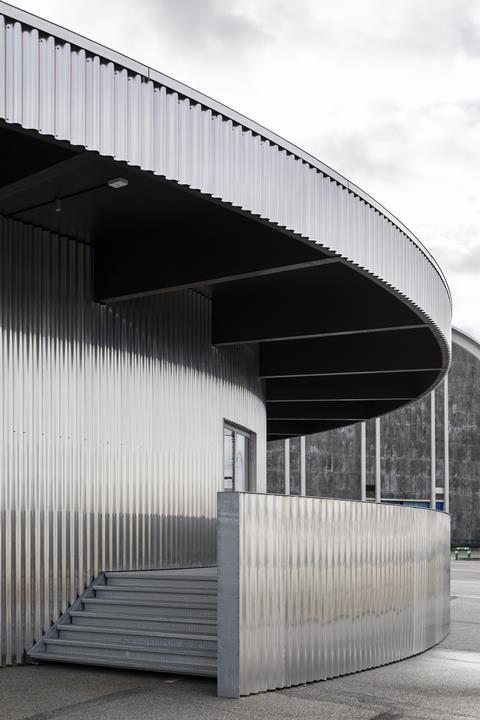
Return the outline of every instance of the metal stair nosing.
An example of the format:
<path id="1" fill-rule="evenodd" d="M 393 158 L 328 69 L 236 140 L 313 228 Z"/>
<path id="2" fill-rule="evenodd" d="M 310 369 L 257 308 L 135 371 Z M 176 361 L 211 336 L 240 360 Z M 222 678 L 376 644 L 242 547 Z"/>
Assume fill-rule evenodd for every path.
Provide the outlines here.
<path id="1" fill-rule="evenodd" d="M 116 613 L 116 614 L 111 613 L 100 610 L 93 612 L 72 606 L 67 610 L 71 618 L 84 618 L 88 621 L 90 618 L 92 621 L 105 619 L 110 620 L 117 620 L 129 622 L 135 621 L 149 624 L 150 627 L 152 623 L 169 624 L 180 624 L 191 625 L 202 624 L 216 629 L 217 625 L 217 618 L 203 617 L 185 617 L 173 615 L 165 615 L 158 617 L 151 615 L 137 615 Z"/>
<path id="2" fill-rule="evenodd" d="M 188 603 L 191 597 L 196 603 L 208 605 L 215 604 L 217 595 L 216 588 L 201 589 L 179 588 L 147 586 L 127 586 L 103 584 L 94 583 L 93 589 L 98 599 L 128 599 L 129 597 L 137 601 L 145 600 L 151 603 L 151 601 Z"/>
<path id="3" fill-rule="evenodd" d="M 162 582 L 183 584 L 192 583 L 213 584 L 217 584 L 217 575 L 212 573 L 201 575 L 192 571 L 202 569 L 193 567 L 190 571 L 172 570 L 152 571 L 154 570 L 140 571 L 105 571 L 107 582 L 112 581 L 143 582 L 147 583 L 161 580 Z M 211 568 L 204 568 L 207 570 Z"/>
<path id="4" fill-rule="evenodd" d="M 69 633 L 73 635 L 73 640 L 77 636 L 81 639 L 85 640 L 87 638 L 81 636 L 104 635 L 110 637 L 112 642 L 121 642 L 128 638 L 132 638 L 132 643 L 125 642 L 125 647 L 132 649 L 145 647 L 162 647 L 166 648 L 175 646 L 161 645 L 163 640 L 166 644 L 169 641 L 189 642 L 193 645 L 208 645 L 213 647 L 192 648 L 192 650 L 216 650 L 216 636 L 178 632 L 168 632 L 148 631 L 136 629 L 114 628 L 102 628 L 94 626 L 75 626 L 71 624 L 56 625 L 60 635 L 59 639 L 65 639 L 61 633 Z M 157 646 L 152 643 L 143 646 L 139 643 L 137 644 L 133 642 L 133 638 L 144 638 L 159 641 Z M 109 640 L 97 640 L 100 642 L 109 642 Z M 94 637 L 91 642 L 97 642 Z M 189 648 L 180 648 L 187 651 Z"/>
<path id="5" fill-rule="evenodd" d="M 69 664 L 98 666 L 108 668 L 114 668 L 129 669 L 153 672 L 169 673 L 211 677 L 216 677 L 217 673 L 217 665 L 203 666 L 198 663 L 192 662 L 192 664 L 171 662 L 162 664 L 160 668 L 157 664 L 148 663 L 143 660 L 138 661 L 131 659 L 126 660 L 118 658 L 108 658 L 74 655 L 70 656 L 49 654 L 48 659 L 49 661 Z M 34 657 L 32 661 L 36 664 L 41 664 Z M 45 658 L 39 658 L 42 662 L 47 659 L 47 655 Z"/>

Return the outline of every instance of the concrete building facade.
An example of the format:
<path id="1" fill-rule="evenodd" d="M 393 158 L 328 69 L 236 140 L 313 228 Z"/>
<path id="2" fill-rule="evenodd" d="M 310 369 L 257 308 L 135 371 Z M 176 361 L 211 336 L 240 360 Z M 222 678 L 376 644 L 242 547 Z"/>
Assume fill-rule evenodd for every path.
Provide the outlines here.
<path id="1" fill-rule="evenodd" d="M 454 327 L 452 337 L 452 361 L 447 379 L 430 394 L 403 408 L 373 420 L 318 434 L 268 444 L 267 488 L 269 492 L 285 493 L 285 477 L 291 494 L 301 494 L 303 465 L 306 495 L 362 500 L 363 496 L 373 501 L 378 494 L 382 501 L 415 504 L 421 507 L 432 507 L 432 487 L 435 493 L 435 507 L 450 510 L 452 518 L 452 544 L 480 546 L 480 342 Z M 448 436 L 447 469 L 445 465 L 446 432 Z M 448 413 L 445 406 L 445 387 L 447 391 Z M 362 442 L 364 442 L 365 455 L 362 463 Z M 449 495 L 445 499 L 445 487 Z M 365 473 L 362 479 L 362 465 Z"/>

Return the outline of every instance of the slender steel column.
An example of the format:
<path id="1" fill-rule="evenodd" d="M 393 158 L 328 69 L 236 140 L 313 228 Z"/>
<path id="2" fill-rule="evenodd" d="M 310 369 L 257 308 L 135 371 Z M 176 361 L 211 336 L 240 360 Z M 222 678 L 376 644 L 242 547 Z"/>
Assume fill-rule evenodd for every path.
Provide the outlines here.
<path id="1" fill-rule="evenodd" d="M 380 452 L 380 418 L 376 418 L 375 421 L 375 500 L 376 504 L 381 502 L 381 475 Z"/>
<path id="2" fill-rule="evenodd" d="M 361 501 L 366 501 L 367 497 L 366 488 L 366 422 L 362 422 L 360 426 L 361 435 L 360 438 L 360 450 L 361 472 Z"/>
<path id="3" fill-rule="evenodd" d="M 436 507 L 436 450 L 435 443 L 436 445 L 435 422 L 435 391 L 433 390 L 430 394 L 430 410 L 431 416 L 430 420 L 431 452 L 431 480 L 430 503 L 430 508 L 435 509 Z"/>
<path id="4" fill-rule="evenodd" d="M 290 440 L 286 438 L 285 443 L 285 495 L 290 495 Z"/>
<path id="5" fill-rule="evenodd" d="M 444 379 L 444 404 L 443 408 L 444 418 L 444 511 L 449 513 L 449 394 L 448 373 Z"/>
<path id="6" fill-rule="evenodd" d="M 304 435 L 300 439 L 300 477 L 301 485 L 300 494 L 305 497 L 306 493 L 306 439 Z"/>

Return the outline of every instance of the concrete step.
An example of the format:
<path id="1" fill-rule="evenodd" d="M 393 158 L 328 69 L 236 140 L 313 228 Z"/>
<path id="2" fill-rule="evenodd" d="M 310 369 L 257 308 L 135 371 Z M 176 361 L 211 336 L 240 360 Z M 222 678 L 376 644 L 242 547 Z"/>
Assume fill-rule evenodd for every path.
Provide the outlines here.
<path id="1" fill-rule="evenodd" d="M 160 669 L 169 663 L 195 665 L 199 665 L 203 668 L 210 667 L 213 671 L 216 667 L 216 652 L 209 651 L 187 650 L 172 648 L 159 648 L 126 646 L 118 642 L 98 642 L 83 640 L 45 639 L 45 651 L 48 656 L 52 652 L 57 656 L 76 657 L 80 660 L 86 657 L 107 660 L 121 660 L 125 661 L 132 660 L 136 662 L 146 661 Z"/>
<path id="2" fill-rule="evenodd" d="M 217 673 L 216 664 L 214 667 L 208 664 L 176 662 L 172 660 L 159 666 L 155 661 L 151 661 L 144 659 L 137 661 L 131 658 L 126 659 L 116 658 L 103 658 L 95 655 L 87 654 L 85 656 L 62 654 L 57 656 L 51 648 L 50 653 L 30 651 L 29 656 L 39 662 L 57 662 L 64 663 L 101 666 L 102 667 L 114 667 L 166 673 L 215 677 Z"/>
<path id="3" fill-rule="evenodd" d="M 144 600 L 153 601 L 157 600 L 171 602 L 179 602 L 184 603 L 192 600 L 196 603 L 200 602 L 211 605 L 216 603 L 216 599 L 217 595 L 216 588 L 210 589 L 201 589 L 201 590 L 185 588 L 181 591 L 174 588 L 146 585 L 142 587 L 130 585 L 131 586 L 112 586 L 107 584 L 105 585 L 93 585 L 93 590 L 97 598 L 125 599 Z"/>
<path id="4" fill-rule="evenodd" d="M 202 654 L 204 653 L 215 656 L 217 649 L 217 642 L 216 637 L 195 634 L 155 632 L 155 631 L 130 630 L 119 628 L 76 626 L 66 624 L 57 626 L 59 639 L 82 642 L 107 643 L 115 643 L 127 648 L 144 649 L 158 649 L 182 651 L 197 651 Z"/>
<path id="5" fill-rule="evenodd" d="M 216 602 L 207 604 L 190 602 L 150 602 L 146 600 L 139 600 L 103 598 L 85 598 L 81 601 L 86 612 L 94 612 L 100 609 L 110 614 L 114 614 L 120 610 L 124 614 L 132 615 L 141 614 L 142 616 L 149 615 L 164 618 L 180 617 L 211 618 L 216 619 Z"/>
<path id="6" fill-rule="evenodd" d="M 202 619 L 183 617 L 165 619 L 154 616 L 132 615 L 119 613 L 111 614 L 104 612 L 97 612 L 73 611 L 69 610 L 69 615 L 73 626 L 101 627 L 111 627 L 128 629 L 151 630 L 158 632 L 185 633 L 216 636 L 217 629 L 216 620 L 212 619 Z"/>

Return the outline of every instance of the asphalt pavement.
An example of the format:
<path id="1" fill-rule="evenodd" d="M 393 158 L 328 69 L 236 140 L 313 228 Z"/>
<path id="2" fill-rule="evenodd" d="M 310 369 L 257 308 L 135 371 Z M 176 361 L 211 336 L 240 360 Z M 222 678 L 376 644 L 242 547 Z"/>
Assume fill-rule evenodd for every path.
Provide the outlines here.
<path id="1" fill-rule="evenodd" d="M 0 720 L 205 720 L 246 718 L 250 720 L 282 719 L 372 720 L 480 720 L 480 561 L 452 561 L 452 623 L 450 635 L 438 646 L 418 656 L 383 667 L 340 678 L 233 700 L 217 698 L 215 680 L 69 665 L 18 666 L 0 669 Z"/>

